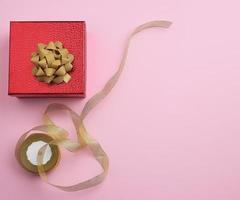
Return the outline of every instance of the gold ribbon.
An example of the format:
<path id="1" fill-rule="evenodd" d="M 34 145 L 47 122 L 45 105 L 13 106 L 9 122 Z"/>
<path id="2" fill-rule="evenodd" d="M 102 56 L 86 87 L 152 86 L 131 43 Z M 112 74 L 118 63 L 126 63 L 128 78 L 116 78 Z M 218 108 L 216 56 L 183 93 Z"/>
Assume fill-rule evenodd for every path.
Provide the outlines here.
<path id="1" fill-rule="evenodd" d="M 91 110 L 95 108 L 111 91 L 117 82 L 123 70 L 127 57 L 129 46 L 133 37 L 139 32 L 149 28 L 157 27 L 164 28 L 168 28 L 172 23 L 168 21 L 152 21 L 141 25 L 134 29 L 134 30 L 127 39 L 121 62 L 120 63 L 117 70 L 113 75 L 107 82 L 103 88 L 87 101 L 80 115 L 79 115 L 68 107 L 62 104 L 50 104 L 47 108 L 43 116 L 43 125 L 34 127 L 30 130 L 21 136 L 17 143 L 15 152 L 18 160 L 18 155 L 19 149 L 21 145 L 28 135 L 33 132 L 42 132 L 50 135 L 53 139 L 51 142 L 45 145 L 39 150 L 37 158 L 38 164 L 38 171 L 40 176 L 42 180 L 55 187 L 68 192 L 76 191 L 92 187 L 102 182 L 105 178 L 108 172 L 109 164 L 109 160 L 107 155 L 104 151 L 99 143 L 93 138 L 89 135 L 86 128 L 85 129 L 84 120 Z M 93 155 L 102 168 L 104 170 L 99 174 L 90 179 L 71 186 L 62 186 L 54 184 L 49 182 L 43 166 L 43 157 L 48 144 L 56 144 L 68 150 L 68 151 L 75 152 L 85 147 L 89 148 Z M 67 131 L 54 124 L 48 115 L 51 112 L 58 111 L 60 110 L 68 111 L 75 127 L 77 135 L 78 141 L 73 141 L 68 138 Z"/>

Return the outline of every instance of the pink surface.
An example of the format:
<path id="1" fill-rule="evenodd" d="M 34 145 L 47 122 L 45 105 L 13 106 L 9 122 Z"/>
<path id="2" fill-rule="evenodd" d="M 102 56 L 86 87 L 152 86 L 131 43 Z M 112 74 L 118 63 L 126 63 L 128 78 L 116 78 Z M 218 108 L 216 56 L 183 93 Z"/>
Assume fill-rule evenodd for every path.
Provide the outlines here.
<path id="1" fill-rule="evenodd" d="M 240 49 L 239 0 L 203 0 L 199 1 L 183 0 L 131 0 L 113 1 L 107 0 L 95 1 L 91 0 L 85 1 L 74 0 L 70 1 L 42 0 L 40 6 L 36 1 L 24 0 L 19 1 L 1 0 L 0 5 L 1 26 L 0 37 L 0 121 L 1 125 L 0 178 L 0 199 L 47 199 L 56 200 L 63 199 L 106 200 L 153 199 L 176 200 L 240 200 L 240 144 L 240 66 Z M 154 19 L 164 19 L 174 21 L 173 26 L 168 30 L 152 29 L 139 34 L 133 41 L 126 68 L 120 81 L 109 97 L 85 120 L 90 133 L 100 141 L 110 157 L 110 172 L 105 182 L 95 188 L 73 193 L 61 192 L 49 186 L 22 170 L 14 160 L 14 147 L 18 138 L 23 132 L 40 123 L 41 116 L 47 104 L 53 102 L 65 103 L 74 109 L 80 112 L 85 100 L 73 99 L 19 99 L 7 96 L 9 20 L 87 20 L 88 52 L 88 67 L 87 98 L 99 90 L 114 71 L 120 59 L 124 40 L 132 28 L 139 24 Z M 81 178 L 86 178 L 98 170 L 94 161 L 84 154 L 72 155 L 64 152 L 62 164 L 51 174 L 51 180 L 62 183 L 75 183 Z"/>

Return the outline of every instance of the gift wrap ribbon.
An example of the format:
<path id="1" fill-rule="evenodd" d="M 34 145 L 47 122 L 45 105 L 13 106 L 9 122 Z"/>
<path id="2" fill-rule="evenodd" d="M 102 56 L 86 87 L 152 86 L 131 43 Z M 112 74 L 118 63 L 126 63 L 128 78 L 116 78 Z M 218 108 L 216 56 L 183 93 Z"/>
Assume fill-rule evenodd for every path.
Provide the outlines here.
<path id="1" fill-rule="evenodd" d="M 37 161 L 37 165 L 38 173 L 42 180 L 51 185 L 62 190 L 70 192 L 75 191 L 81 190 L 92 187 L 102 182 L 105 178 L 108 172 L 109 164 L 109 159 L 107 155 L 99 143 L 93 138 L 89 134 L 84 124 L 84 120 L 92 109 L 94 109 L 111 91 L 117 82 L 122 72 L 125 65 L 130 44 L 133 37 L 138 33 L 146 29 L 156 27 L 164 28 L 168 28 L 172 23 L 168 21 L 152 21 L 141 25 L 135 28 L 128 38 L 127 38 L 122 58 L 117 70 L 107 82 L 103 88 L 87 101 L 80 115 L 78 114 L 68 107 L 62 104 L 53 103 L 48 106 L 43 116 L 43 125 L 37 126 L 28 131 L 21 136 L 17 142 L 15 154 L 17 159 L 19 160 L 19 154 L 20 148 L 23 143 L 28 136 L 32 133 L 37 133 L 41 132 L 49 135 L 53 138 L 52 141 L 46 144 L 38 150 Z M 53 144 L 62 147 L 71 152 L 76 152 L 84 148 L 89 148 L 95 158 L 102 168 L 102 172 L 88 180 L 73 185 L 67 186 L 63 186 L 52 183 L 48 181 L 48 178 L 43 166 L 43 159 L 47 146 Z M 69 113 L 75 127 L 77 136 L 77 142 L 69 139 L 67 131 L 53 123 L 49 116 L 50 112 L 60 111 L 59 110 L 67 111 Z"/>

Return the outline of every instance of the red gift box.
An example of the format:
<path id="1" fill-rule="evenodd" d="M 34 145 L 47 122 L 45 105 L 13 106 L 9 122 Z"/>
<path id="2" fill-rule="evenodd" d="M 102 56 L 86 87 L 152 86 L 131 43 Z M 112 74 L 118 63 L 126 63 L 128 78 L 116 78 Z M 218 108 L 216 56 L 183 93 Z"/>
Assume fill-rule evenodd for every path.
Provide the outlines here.
<path id="1" fill-rule="evenodd" d="M 44 21 L 30 22 L 32 21 L 22 22 L 12 21 L 10 24 L 10 44 L 9 77 L 9 85 L 8 94 L 19 97 L 85 97 L 86 67 L 86 27 L 84 21 Z M 37 50 L 37 44 L 42 43 L 47 44 L 51 41 L 60 41 L 63 43 L 64 47 L 68 49 L 70 53 L 74 55 L 73 70 L 70 74 L 72 78 L 68 83 L 56 84 L 48 84 L 38 81 L 32 74 L 33 65 L 31 62 L 31 54 Z"/>

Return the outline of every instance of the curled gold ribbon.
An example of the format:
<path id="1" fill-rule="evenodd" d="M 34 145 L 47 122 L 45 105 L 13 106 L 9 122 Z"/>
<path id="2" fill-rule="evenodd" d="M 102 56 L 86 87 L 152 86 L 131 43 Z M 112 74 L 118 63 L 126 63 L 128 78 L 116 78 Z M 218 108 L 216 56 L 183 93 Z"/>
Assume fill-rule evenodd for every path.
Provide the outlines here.
<path id="1" fill-rule="evenodd" d="M 50 104 L 47 108 L 43 116 L 43 125 L 34 127 L 30 130 L 22 135 L 19 139 L 16 146 L 15 152 L 17 160 L 18 158 L 19 160 L 18 153 L 21 145 L 24 141 L 28 135 L 34 132 L 42 132 L 50 135 L 53 139 L 51 142 L 43 146 L 39 151 L 37 156 L 38 168 L 38 172 L 42 180 L 55 187 L 68 192 L 76 191 L 92 187 L 102 182 L 105 178 L 108 172 L 109 164 L 109 160 L 107 155 L 104 151 L 99 143 L 93 138 L 89 135 L 86 128 L 85 129 L 84 120 L 91 110 L 97 106 L 111 91 L 117 82 L 123 70 L 127 57 L 129 46 L 133 37 L 138 33 L 146 29 L 156 27 L 164 28 L 168 28 L 172 23 L 168 21 L 152 21 L 141 25 L 134 29 L 134 30 L 127 39 L 121 62 L 120 63 L 117 70 L 113 75 L 106 83 L 102 90 L 101 90 L 88 100 L 83 109 L 80 115 L 79 115 L 68 107 L 62 104 Z M 68 150 L 68 151 L 75 152 L 83 148 L 89 148 L 93 155 L 102 168 L 104 170 L 99 174 L 90 179 L 71 186 L 63 186 L 54 184 L 49 182 L 43 166 L 43 157 L 48 144 L 56 144 Z M 54 124 L 48 114 L 51 112 L 57 111 L 61 110 L 68 111 L 75 127 L 78 140 L 74 141 L 68 138 L 67 131 Z"/>

